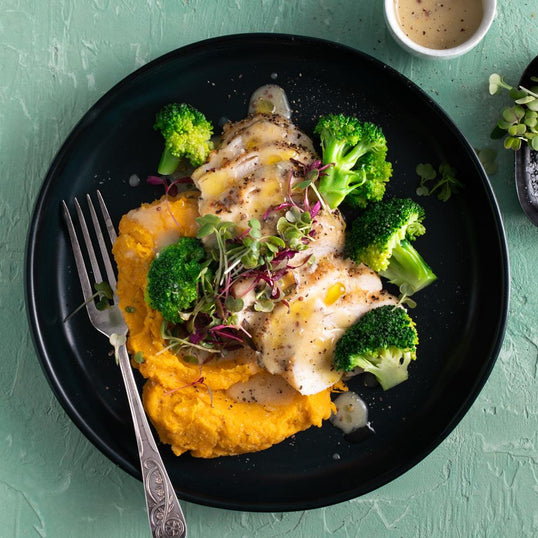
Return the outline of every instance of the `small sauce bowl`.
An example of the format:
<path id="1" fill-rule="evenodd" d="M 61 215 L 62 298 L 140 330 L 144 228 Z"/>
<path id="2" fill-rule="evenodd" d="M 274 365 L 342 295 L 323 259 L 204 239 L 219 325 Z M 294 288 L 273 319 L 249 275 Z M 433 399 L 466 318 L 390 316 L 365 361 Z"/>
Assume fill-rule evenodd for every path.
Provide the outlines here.
<path id="1" fill-rule="evenodd" d="M 434 59 L 450 59 L 467 53 L 481 41 L 489 29 L 496 15 L 496 0 L 482 0 L 482 18 L 477 28 L 467 39 L 456 46 L 449 48 L 430 48 L 420 44 L 410 38 L 405 32 L 400 24 L 397 6 L 395 0 L 384 0 L 385 21 L 390 32 L 395 41 L 406 51 L 418 57 Z M 455 17 L 454 24 L 461 23 Z M 417 8 L 420 8 L 420 2 L 417 2 Z M 445 0 L 449 4 L 452 0 Z M 471 2 L 474 0 L 467 0 Z"/>

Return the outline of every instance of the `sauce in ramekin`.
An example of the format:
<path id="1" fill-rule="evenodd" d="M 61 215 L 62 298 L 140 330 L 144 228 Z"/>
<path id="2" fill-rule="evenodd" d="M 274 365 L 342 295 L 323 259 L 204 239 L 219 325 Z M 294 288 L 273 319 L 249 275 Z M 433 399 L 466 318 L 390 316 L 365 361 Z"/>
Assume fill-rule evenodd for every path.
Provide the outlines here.
<path id="1" fill-rule="evenodd" d="M 398 22 L 404 33 L 413 41 L 422 46 L 433 49 L 449 49 L 459 46 L 473 35 L 479 27 L 483 17 L 482 0 L 394 0 Z"/>

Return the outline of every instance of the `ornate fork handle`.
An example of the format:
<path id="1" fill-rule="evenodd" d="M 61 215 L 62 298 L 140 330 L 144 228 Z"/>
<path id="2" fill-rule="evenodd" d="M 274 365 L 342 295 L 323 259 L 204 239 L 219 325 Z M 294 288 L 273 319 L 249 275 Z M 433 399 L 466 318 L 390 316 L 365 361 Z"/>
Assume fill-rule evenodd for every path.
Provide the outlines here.
<path id="1" fill-rule="evenodd" d="M 138 392 L 126 347 L 124 344 L 117 347 L 117 354 L 131 412 L 138 448 L 149 522 L 152 536 L 156 538 L 176 537 L 186 538 L 187 534 L 186 522 L 174 490 L 160 456 L 154 439 Z M 104 310 L 99 310 L 95 304 L 91 281 L 75 227 L 66 203 L 62 201 L 64 214 L 87 312 L 91 323 L 98 331 L 109 338 L 114 335 L 126 337 L 128 328 L 119 308 L 118 298 L 115 294 L 114 304 Z M 104 282 L 97 252 L 101 253 L 101 260 L 106 272 L 107 281 L 114 291 L 116 284 L 116 277 L 99 218 L 92 201 L 91 197 L 87 194 L 88 207 L 99 249 L 94 248 L 93 241 L 82 209 L 76 197 L 74 203 L 94 282 Z M 100 192 L 96 191 L 101 213 L 111 245 L 115 243 L 117 236 L 110 215 Z"/>
<path id="2" fill-rule="evenodd" d="M 187 526 L 182 510 L 159 453 L 150 428 L 137 388 L 125 344 L 118 349 L 120 368 L 123 376 L 136 434 L 141 466 L 147 509 L 152 536 L 159 538 L 174 537 L 187 538 Z"/>

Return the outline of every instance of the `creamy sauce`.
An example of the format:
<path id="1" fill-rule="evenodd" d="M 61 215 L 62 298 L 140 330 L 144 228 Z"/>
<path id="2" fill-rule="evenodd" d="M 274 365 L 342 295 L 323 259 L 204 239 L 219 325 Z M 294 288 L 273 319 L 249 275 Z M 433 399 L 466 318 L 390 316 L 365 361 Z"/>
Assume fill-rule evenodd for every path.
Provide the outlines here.
<path id="1" fill-rule="evenodd" d="M 398 22 L 405 34 L 416 43 L 425 47 L 435 49 L 447 49 L 455 47 L 461 44 L 471 37 L 477 30 L 483 17 L 482 0 L 394 0 Z"/>
<path id="2" fill-rule="evenodd" d="M 355 393 L 350 391 L 341 394 L 335 399 L 335 403 L 337 411 L 331 416 L 330 420 L 332 424 L 347 434 L 364 427 L 368 424 L 368 410 L 366 405 L 360 397 Z"/>
<path id="3" fill-rule="evenodd" d="M 233 385 L 227 390 L 227 395 L 237 402 L 254 403 L 258 403 L 262 405 L 289 405 L 297 392 L 280 376 L 263 373 L 259 373 L 245 382 L 240 382 Z"/>
<path id="4" fill-rule="evenodd" d="M 265 114 L 279 114 L 287 118 L 291 118 L 291 109 L 285 92 L 280 86 L 273 84 L 267 84 L 254 91 L 251 97 L 249 105 L 249 113 L 252 114 L 260 113 Z"/>

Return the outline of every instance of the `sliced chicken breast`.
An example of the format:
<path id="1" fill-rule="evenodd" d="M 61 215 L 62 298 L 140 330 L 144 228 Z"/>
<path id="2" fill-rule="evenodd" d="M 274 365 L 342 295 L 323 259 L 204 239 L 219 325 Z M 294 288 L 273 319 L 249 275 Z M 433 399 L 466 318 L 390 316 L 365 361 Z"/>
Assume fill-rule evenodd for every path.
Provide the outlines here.
<path id="1" fill-rule="evenodd" d="M 322 209 L 315 217 L 312 228 L 313 234 L 307 250 L 298 252 L 287 264 L 288 272 L 279 283 L 286 300 L 278 304 L 272 312 L 259 312 L 253 309 L 259 285 L 253 280 L 246 279 L 236 284 L 232 292 L 243 299 L 245 307 L 238 315 L 239 320 L 251 336 L 259 364 L 272 375 L 279 375 L 292 387 L 302 394 L 315 394 L 331 386 L 342 377 L 332 366 L 332 356 L 337 339 L 369 309 L 386 304 L 396 304 L 396 299 L 383 290 L 379 276 L 365 266 L 357 266 L 344 258 L 345 223 L 339 212 Z M 287 119 L 278 115 L 256 114 L 225 127 L 219 147 L 212 153 L 208 162 L 193 173 L 193 180 L 200 191 L 199 210 L 201 215 L 214 214 L 243 228 L 252 217 L 263 221 L 263 233 L 276 234 L 276 223 L 281 213 L 267 211 L 287 201 L 303 197 L 304 193 L 291 192 L 291 181 L 303 181 L 305 168 L 317 159 L 311 140 Z"/>

